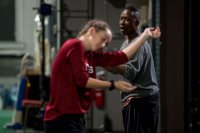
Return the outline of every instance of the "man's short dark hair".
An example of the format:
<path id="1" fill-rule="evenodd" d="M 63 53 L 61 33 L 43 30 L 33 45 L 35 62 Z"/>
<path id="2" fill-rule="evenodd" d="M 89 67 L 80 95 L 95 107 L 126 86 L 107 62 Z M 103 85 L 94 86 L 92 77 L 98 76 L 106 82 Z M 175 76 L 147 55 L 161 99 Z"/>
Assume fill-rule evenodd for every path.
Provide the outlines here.
<path id="1" fill-rule="evenodd" d="M 127 4 L 125 8 L 126 9 L 132 12 L 133 17 L 139 21 L 140 21 L 141 17 L 139 10 L 134 6 L 132 5 L 134 4 Z"/>

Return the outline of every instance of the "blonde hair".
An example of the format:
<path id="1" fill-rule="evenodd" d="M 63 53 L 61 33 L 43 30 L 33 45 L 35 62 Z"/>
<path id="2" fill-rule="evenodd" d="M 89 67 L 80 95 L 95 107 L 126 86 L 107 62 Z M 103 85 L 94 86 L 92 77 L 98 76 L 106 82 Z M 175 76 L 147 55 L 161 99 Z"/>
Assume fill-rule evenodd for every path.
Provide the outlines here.
<path id="1" fill-rule="evenodd" d="M 102 20 L 97 19 L 93 19 L 93 20 L 88 21 L 78 34 L 78 37 L 80 37 L 80 36 L 85 34 L 88 30 L 89 28 L 94 27 L 97 32 L 102 31 L 106 31 L 108 28 L 111 32 L 110 26 L 107 24 L 108 23 Z"/>

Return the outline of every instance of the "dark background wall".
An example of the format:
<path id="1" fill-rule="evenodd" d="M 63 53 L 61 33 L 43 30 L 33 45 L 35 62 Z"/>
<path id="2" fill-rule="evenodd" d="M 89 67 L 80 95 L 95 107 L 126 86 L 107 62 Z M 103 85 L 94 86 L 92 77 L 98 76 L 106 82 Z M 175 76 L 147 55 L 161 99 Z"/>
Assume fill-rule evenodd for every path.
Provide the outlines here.
<path id="1" fill-rule="evenodd" d="M 186 12 L 185 13 L 187 16 L 187 18 L 185 19 L 187 23 L 186 24 L 188 27 L 186 31 L 186 35 L 188 39 L 186 40 L 189 45 L 190 46 L 186 47 L 188 54 L 188 63 L 187 61 L 188 74 L 187 79 L 188 77 L 188 101 L 188 115 L 187 123 L 185 123 L 190 125 L 187 130 L 188 131 L 191 133 L 193 133 L 200 132 L 200 72 L 199 67 L 200 69 L 200 62 L 199 60 L 200 54 L 199 50 L 200 48 L 199 42 L 200 18 L 198 1 L 192 0 L 191 1 L 187 1 L 188 8 L 186 8 Z"/>
<path id="2" fill-rule="evenodd" d="M 184 133 L 184 75 L 184 49 L 185 45 L 187 45 L 184 41 L 184 14 L 184 2 L 181 0 L 172 1 L 168 0 L 163 0 L 159 2 L 161 6 L 160 8 L 161 12 L 160 18 L 162 29 L 162 34 L 161 41 L 162 43 L 160 48 L 161 52 L 160 56 L 161 68 L 160 67 L 161 73 L 160 81 L 161 95 L 161 133 Z"/>
<path id="3" fill-rule="evenodd" d="M 160 59 L 161 65 L 160 72 L 161 104 L 161 133 L 196 133 L 200 132 L 200 95 L 199 91 L 200 87 L 200 69 L 200 63 L 198 58 L 200 57 L 199 47 L 198 37 L 199 39 L 200 20 L 200 16 L 198 12 L 198 4 L 193 0 L 184 0 L 186 1 L 178 0 L 174 1 L 166 0 L 162 0 L 160 3 L 160 19 L 161 23 L 162 35 L 161 40 L 162 44 L 160 48 Z"/>

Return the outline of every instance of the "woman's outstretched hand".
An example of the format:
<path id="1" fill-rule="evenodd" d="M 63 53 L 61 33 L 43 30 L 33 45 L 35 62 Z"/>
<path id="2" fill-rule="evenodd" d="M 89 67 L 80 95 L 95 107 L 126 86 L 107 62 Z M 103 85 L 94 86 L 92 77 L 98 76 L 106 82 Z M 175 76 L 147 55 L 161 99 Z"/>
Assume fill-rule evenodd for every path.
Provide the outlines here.
<path id="1" fill-rule="evenodd" d="M 138 87 L 137 86 L 133 86 L 133 85 L 127 82 L 123 81 L 115 81 L 114 84 L 115 84 L 115 88 L 118 90 L 125 92 L 129 92 L 134 90 Z"/>

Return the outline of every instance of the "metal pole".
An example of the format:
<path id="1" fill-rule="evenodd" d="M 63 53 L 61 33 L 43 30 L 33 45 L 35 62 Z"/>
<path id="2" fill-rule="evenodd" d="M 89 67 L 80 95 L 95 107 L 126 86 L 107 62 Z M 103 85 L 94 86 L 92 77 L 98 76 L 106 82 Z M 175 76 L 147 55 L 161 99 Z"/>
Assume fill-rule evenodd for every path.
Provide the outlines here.
<path id="1" fill-rule="evenodd" d="M 40 80 L 41 78 L 40 82 L 41 80 L 40 84 L 41 94 L 41 98 L 43 102 L 44 94 L 45 91 L 44 90 L 44 85 L 45 71 L 45 16 L 41 14 L 40 13 L 41 18 L 42 32 L 42 58 L 41 63 L 42 65 L 41 66 L 42 74 Z M 44 0 L 41 0 L 40 3 L 40 7 L 44 2 Z"/>
<path id="2" fill-rule="evenodd" d="M 60 42 L 61 38 L 61 30 L 60 26 L 61 28 L 60 23 L 60 18 L 61 20 L 60 15 L 61 10 L 60 7 L 60 0 L 57 0 L 57 4 L 56 2 L 57 6 L 56 4 L 57 11 L 56 9 L 57 13 L 57 46 L 56 51 L 58 51 L 60 47 L 61 41 Z"/>

